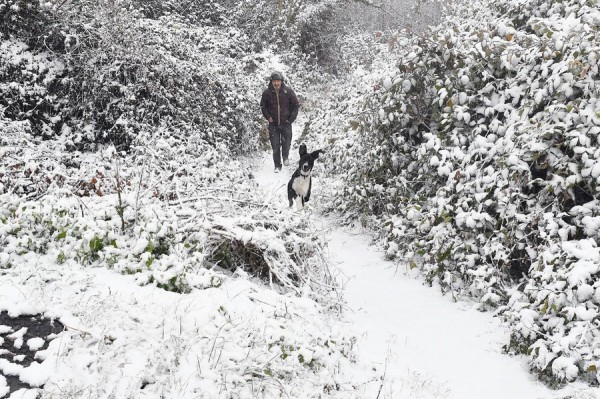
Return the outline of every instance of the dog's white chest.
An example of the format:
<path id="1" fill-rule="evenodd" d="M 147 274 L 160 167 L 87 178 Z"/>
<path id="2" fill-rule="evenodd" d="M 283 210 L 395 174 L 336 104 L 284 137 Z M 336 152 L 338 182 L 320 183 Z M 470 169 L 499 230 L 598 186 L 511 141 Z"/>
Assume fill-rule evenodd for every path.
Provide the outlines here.
<path id="1" fill-rule="evenodd" d="M 307 195 L 309 188 L 311 176 L 310 175 L 297 177 L 294 181 L 292 185 L 293 190 L 299 195 L 303 197 Z"/>

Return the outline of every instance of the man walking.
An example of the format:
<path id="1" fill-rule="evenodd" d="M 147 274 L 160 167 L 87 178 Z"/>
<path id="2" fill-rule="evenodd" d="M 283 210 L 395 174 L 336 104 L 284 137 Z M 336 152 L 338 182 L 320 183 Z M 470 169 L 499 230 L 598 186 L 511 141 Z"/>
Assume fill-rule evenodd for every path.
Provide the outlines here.
<path id="1" fill-rule="evenodd" d="M 285 85 L 282 74 L 278 72 L 273 72 L 270 77 L 270 82 L 267 89 L 262 93 L 261 104 L 261 110 L 263 115 L 269 123 L 268 129 L 270 142 L 273 150 L 273 157 L 276 173 L 281 172 L 283 156 L 283 164 L 288 165 L 288 159 L 292 136 L 292 124 L 295 120 L 298 114 L 299 108 L 299 102 L 293 90 Z"/>

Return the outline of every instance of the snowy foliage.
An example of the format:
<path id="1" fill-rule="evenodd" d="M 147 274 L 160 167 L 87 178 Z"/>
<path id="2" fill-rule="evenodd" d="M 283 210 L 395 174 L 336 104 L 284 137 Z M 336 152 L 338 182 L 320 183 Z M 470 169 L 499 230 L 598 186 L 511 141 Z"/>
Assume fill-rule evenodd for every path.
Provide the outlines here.
<path id="1" fill-rule="evenodd" d="M 3 192 L 3 257 L 9 266 L 11 256 L 22 252 L 53 253 L 60 264 L 72 259 L 83 265 L 100 264 L 128 274 L 136 273 L 141 284 L 155 283 L 167 289 L 184 292 L 193 287 L 202 287 L 219 284 L 222 277 L 214 278 L 209 272 L 208 283 L 189 275 L 207 270 L 203 262 L 215 262 L 233 272 L 240 266 L 252 274 L 277 283 L 299 294 L 306 294 L 313 291 L 319 296 L 329 294 L 320 285 L 333 283 L 318 265 L 323 260 L 320 251 L 323 244 L 300 218 L 289 215 L 277 215 L 276 209 L 251 194 L 256 191 L 256 183 L 249 179 L 249 172 L 239 162 L 223 161 L 224 149 L 220 153 L 209 146 L 187 141 L 169 143 L 166 139 L 155 137 L 154 146 L 140 147 L 134 156 L 121 158 L 112 146 L 93 156 L 61 152 L 54 141 L 37 142 L 34 149 L 15 143 L 3 146 L 3 165 L 0 173 Z M 18 136 L 21 143 L 28 137 L 23 133 Z M 189 159 L 183 165 L 178 159 Z"/>
<path id="2" fill-rule="evenodd" d="M 319 231 L 301 215 L 282 211 L 261 192 L 244 163 L 232 160 L 226 148 L 218 148 L 190 139 L 177 141 L 170 135 L 153 137 L 152 145 L 136 147 L 129 156 L 108 145 L 96 153 L 67 152 L 61 140 L 39 140 L 28 133 L 28 124 L 4 120 L 0 174 L 2 184 L 0 226 L 0 308 L 16 315 L 40 313 L 59 318 L 68 328 L 33 366 L 20 368 L 1 362 L 0 369 L 38 386 L 44 385 L 44 394 L 57 396 L 81 393 L 99 398 L 109 395 L 154 397 L 198 394 L 216 398 L 234 393 L 240 397 L 308 396 L 317 391 L 325 397 L 352 397 L 356 385 L 340 376 L 341 370 L 354 368 L 354 338 L 330 320 L 340 311 L 341 299 L 323 250 L 324 243 Z"/>
<path id="3" fill-rule="evenodd" d="M 29 120 L 33 135 L 49 138 L 60 135 L 69 139 L 68 144 L 78 149 L 94 149 L 96 144 L 113 143 L 120 149 L 128 149 L 141 133 L 164 129 L 177 137 L 194 134 L 211 144 L 225 144 L 235 155 L 256 147 L 254 132 L 259 128 L 252 101 L 260 83 L 256 75 L 261 53 L 293 51 L 324 64 L 335 64 L 335 27 L 329 23 L 337 1 L 260 1 L 255 3 L 198 1 L 176 2 L 121 0 L 113 2 L 70 1 L 4 0 L 0 2 L 1 29 L 0 72 L 0 102 L 8 119 Z"/>
<path id="4" fill-rule="evenodd" d="M 0 203 L 0 309 L 19 315 L 40 313 L 59 318 L 68 328 L 34 369 L 15 367 L 21 382 L 34 372 L 48 395 L 133 396 L 152 397 L 199 394 L 215 397 L 298 396 L 351 397 L 356 386 L 340 377 L 341 369 L 354 368 L 354 338 L 330 320 L 338 315 L 343 304 L 320 231 L 302 216 L 273 205 L 259 188 L 246 161 L 238 156 L 256 150 L 260 116 L 257 100 L 271 71 L 284 57 L 319 61 L 320 25 L 310 16 L 326 13 L 335 2 L 282 2 L 261 1 L 255 9 L 245 2 L 72 1 L 0 0 Z M 273 28 L 285 20 L 287 29 L 274 33 Z M 296 70 L 283 71 L 292 81 Z M 0 380 L 0 391 L 4 396 L 6 383 Z M 297 70 L 311 70 L 304 61 Z M 124 380 L 122 373 L 137 377 Z M 296 45 L 302 35 L 304 45 Z"/>
<path id="5" fill-rule="evenodd" d="M 380 231 L 388 258 L 403 261 L 454 297 L 472 296 L 504 318 L 513 332 L 507 351 L 527 354 L 537 375 L 552 386 L 579 378 L 596 385 L 600 380 L 600 304 L 599 195 L 600 169 L 599 36 L 600 14 L 593 1 L 465 1 L 438 27 L 420 37 L 406 32 L 340 37 L 335 0 L 178 1 L 0 0 L 0 249 L 0 309 L 19 315 L 42 313 L 59 318 L 68 327 L 60 343 L 55 340 L 38 370 L 16 370 L 22 380 L 33 374 L 51 395 L 122 396 L 190 396 L 200 393 L 213 397 L 355 397 L 357 382 L 345 379 L 356 369 L 353 338 L 330 320 L 344 304 L 326 256 L 321 232 L 301 216 L 272 205 L 258 187 L 247 164 L 235 157 L 256 149 L 261 120 L 256 101 L 269 73 L 277 66 L 294 86 L 306 110 L 315 107 L 300 136 L 323 144 L 331 177 L 329 208 Z M 6 391 L 6 382 L 0 377 L 0 394 Z"/>
<path id="6" fill-rule="evenodd" d="M 557 0 L 548 2 L 464 2 L 441 25 L 422 37 L 400 32 L 390 39 L 393 61 L 380 71 L 380 83 L 374 94 L 365 96 L 363 108 L 358 110 L 351 100 L 341 101 L 337 110 L 345 113 L 338 118 L 347 130 L 333 133 L 329 152 L 334 173 L 341 173 L 343 183 L 332 193 L 331 208 L 345 212 L 349 220 L 360 220 L 380 230 L 388 257 L 404 259 L 411 268 L 419 268 L 428 281 L 457 296 L 468 295 L 479 299 L 483 308 L 495 309 L 512 327 L 512 339 L 506 349 L 530 355 L 532 369 L 550 385 L 580 378 L 596 384 L 600 381 L 600 320 L 600 274 L 598 225 L 600 102 L 598 9 L 591 1 Z"/>
<path id="7" fill-rule="evenodd" d="M 201 393 L 216 398 L 235 392 L 240 397 L 296 395 L 307 396 L 318 390 L 326 397 L 352 397 L 353 383 L 339 377 L 341 369 L 354 367 L 354 338 L 330 321 L 340 311 L 341 299 L 324 251 L 320 232 L 300 215 L 284 211 L 267 201 L 243 164 L 228 159 L 226 150 L 190 142 L 170 143 L 157 136 L 152 146 L 137 148 L 133 155 L 121 155 L 111 145 L 96 154 L 67 153 L 56 140 L 37 141 L 18 124 L 4 121 L 5 132 L 14 132 L 3 140 L 0 174 L 4 190 L 0 197 L 0 308 L 18 315 L 38 313 L 60 318 L 68 330 L 53 342 L 38 366 L 15 368 L 0 363 L 0 370 L 18 375 L 21 381 L 31 381 L 28 376 L 36 375 L 35 386 L 43 385 L 47 395 L 76 395 L 77 391 L 98 399 L 110 394 L 155 397 Z"/>
<path id="8" fill-rule="evenodd" d="M 167 128 L 176 136 L 195 134 L 210 143 L 224 143 L 234 152 L 238 153 L 255 146 L 250 134 L 256 125 L 248 91 L 254 91 L 257 83 L 247 76 L 242 63 L 236 62 L 235 58 L 244 56 L 248 52 L 247 37 L 236 28 L 185 24 L 175 17 L 165 16 L 158 19 L 143 18 L 141 12 L 122 2 L 87 2 L 83 1 L 52 3 L 29 2 L 25 5 L 11 5 L 6 1 L 0 12 L 0 17 L 13 22 L 4 26 L 4 38 L 0 62 L 0 78 L 11 83 L 1 87 L 5 115 L 12 119 L 26 119 L 30 121 L 33 134 L 47 138 L 61 135 L 69 139 L 69 144 L 79 149 L 92 148 L 94 144 L 111 142 L 126 150 L 141 132 L 153 132 L 158 128 Z M 36 39 L 22 33 L 17 27 L 34 24 L 42 16 L 51 20 Z M 18 12 L 23 7 L 34 9 L 23 16 Z"/>

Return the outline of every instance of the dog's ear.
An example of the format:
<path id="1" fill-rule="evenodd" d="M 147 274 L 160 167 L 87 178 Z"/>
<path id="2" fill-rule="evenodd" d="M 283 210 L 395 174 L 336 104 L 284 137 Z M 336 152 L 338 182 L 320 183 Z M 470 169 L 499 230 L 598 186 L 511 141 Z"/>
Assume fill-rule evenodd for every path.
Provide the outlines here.
<path id="1" fill-rule="evenodd" d="M 320 150 L 317 150 L 311 153 L 311 155 L 313 159 L 317 159 L 321 153 L 325 153 L 324 152 L 322 149 L 318 149 Z"/>
<path id="2" fill-rule="evenodd" d="M 299 148 L 299 154 L 301 157 L 307 154 L 307 148 L 305 144 L 301 144 Z"/>

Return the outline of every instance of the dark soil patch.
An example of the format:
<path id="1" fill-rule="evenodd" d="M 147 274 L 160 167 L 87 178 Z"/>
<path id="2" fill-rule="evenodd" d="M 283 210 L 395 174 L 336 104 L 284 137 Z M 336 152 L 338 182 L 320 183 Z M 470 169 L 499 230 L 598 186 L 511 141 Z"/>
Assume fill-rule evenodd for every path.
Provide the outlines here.
<path id="1" fill-rule="evenodd" d="M 64 327 L 59 321 L 46 318 L 42 315 L 31 315 L 14 317 L 10 317 L 7 311 L 2 311 L 0 314 L 0 326 L 8 326 L 13 331 L 0 333 L 0 337 L 4 340 L 0 346 L 0 358 L 5 359 L 12 363 L 20 365 L 24 367 L 28 367 L 34 362 L 39 362 L 34 358 L 37 352 L 47 349 L 52 336 L 63 331 Z M 17 390 L 25 388 L 28 389 L 33 388 L 22 381 L 17 376 L 11 375 L 7 375 L 0 369 L 0 374 L 6 378 L 10 390 L 8 396 Z M 27 344 L 28 340 L 37 337 L 42 338 L 44 342 L 43 346 L 35 350 L 31 350 Z M 20 347 L 15 347 L 15 340 L 8 337 L 24 328 L 28 330 L 22 335 L 23 343 Z M 23 356 L 22 360 L 16 361 L 14 356 Z"/>

